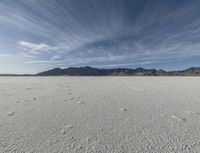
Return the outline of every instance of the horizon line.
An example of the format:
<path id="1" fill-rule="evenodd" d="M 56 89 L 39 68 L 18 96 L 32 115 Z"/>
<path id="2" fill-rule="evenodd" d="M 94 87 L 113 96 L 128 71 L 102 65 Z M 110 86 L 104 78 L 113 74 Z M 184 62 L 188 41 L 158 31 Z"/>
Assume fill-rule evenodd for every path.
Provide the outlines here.
<path id="1" fill-rule="evenodd" d="M 35 73 L 0 73 L 0 76 L 10 76 L 8 75 L 13 76 L 33 76 L 38 74 L 44 72 L 55 69 L 62 69 L 60 70 L 71 68 L 85 68 L 87 67 L 97 69 L 103 69 L 107 70 L 116 69 L 128 69 L 135 70 L 141 68 L 146 70 L 150 70 L 154 69 L 158 71 L 173 72 L 183 71 L 191 68 L 200 68 L 200 66 L 193 66 L 181 69 L 175 70 L 169 70 L 154 68 L 146 68 L 142 67 L 130 68 L 124 67 L 108 68 L 101 68 L 89 66 L 68 66 L 70 67 L 65 67 L 61 68 L 61 67 L 50 68 L 50 69 Z"/>

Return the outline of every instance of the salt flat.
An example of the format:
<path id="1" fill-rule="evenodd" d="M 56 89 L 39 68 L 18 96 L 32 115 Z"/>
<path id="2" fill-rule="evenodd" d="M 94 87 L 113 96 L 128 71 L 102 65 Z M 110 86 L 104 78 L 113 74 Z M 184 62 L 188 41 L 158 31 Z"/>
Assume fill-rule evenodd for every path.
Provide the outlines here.
<path id="1" fill-rule="evenodd" d="M 200 152 L 200 77 L 0 77 L 0 153 L 7 153 L 15 152 L 20 153 L 163 153 L 169 153 L 176 152 L 187 153 Z"/>

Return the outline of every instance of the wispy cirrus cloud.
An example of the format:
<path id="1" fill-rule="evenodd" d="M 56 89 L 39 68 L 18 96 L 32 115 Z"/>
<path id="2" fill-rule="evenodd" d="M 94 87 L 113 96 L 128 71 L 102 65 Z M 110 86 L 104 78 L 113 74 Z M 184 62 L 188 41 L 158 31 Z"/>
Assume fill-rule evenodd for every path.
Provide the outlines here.
<path id="1" fill-rule="evenodd" d="M 26 50 L 31 51 L 29 52 L 34 53 L 37 54 L 41 52 L 39 51 L 43 51 L 46 52 L 54 48 L 48 45 L 43 43 L 37 44 L 29 42 L 22 41 L 18 41 L 20 42 L 18 43 L 20 47 L 22 47 Z"/>
<path id="2" fill-rule="evenodd" d="M 26 51 L 30 54 L 35 54 L 35 55 L 43 53 L 48 53 L 46 54 L 52 55 L 51 58 L 53 60 L 60 59 L 58 58 L 62 56 L 58 54 L 61 53 L 59 54 L 64 53 L 66 54 L 69 50 L 70 52 L 70 47 L 65 45 L 62 45 L 52 46 L 48 44 L 44 43 L 35 43 L 24 41 L 19 41 L 18 43 L 18 47 L 19 47 Z"/>
<path id="3" fill-rule="evenodd" d="M 151 0 L 114 0 L 62 0 L 58 1 L 54 0 L 47 1 L 33 0 L 29 1 L 19 0 L 0 1 L 0 50 L 6 50 L 13 58 L 12 62 L 16 64 L 20 65 L 25 63 L 31 67 L 38 67 L 38 72 L 41 67 L 44 69 L 51 65 L 56 67 L 57 65 L 70 66 L 82 66 L 86 65 L 99 67 L 103 66 L 116 67 L 130 66 L 128 67 L 143 66 L 155 66 L 151 63 L 158 63 L 157 65 L 166 65 L 167 61 L 174 63 L 178 62 L 183 65 L 186 59 L 192 62 L 194 58 L 200 57 L 200 25 L 199 18 L 200 2 L 197 0 L 192 1 L 186 0 L 163 1 Z M 5 61 L 8 57 L 4 56 Z M 12 60 L 7 60 L 8 63 Z"/>
<path id="4" fill-rule="evenodd" d="M 11 54 L 1 53 L 0 52 L 0 57 L 11 57 L 12 55 Z"/>

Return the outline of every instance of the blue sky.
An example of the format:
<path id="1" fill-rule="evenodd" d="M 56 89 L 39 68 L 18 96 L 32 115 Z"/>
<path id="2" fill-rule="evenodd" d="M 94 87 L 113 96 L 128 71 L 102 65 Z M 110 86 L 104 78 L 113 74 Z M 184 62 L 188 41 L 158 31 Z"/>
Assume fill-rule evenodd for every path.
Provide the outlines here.
<path id="1" fill-rule="evenodd" d="M 91 66 L 101 68 L 123 67 L 132 68 L 140 67 L 172 70 L 183 69 L 192 66 L 200 66 L 200 0 L 0 0 L 0 73 L 35 73 L 52 68 L 58 67 L 62 68 L 72 66 Z"/>

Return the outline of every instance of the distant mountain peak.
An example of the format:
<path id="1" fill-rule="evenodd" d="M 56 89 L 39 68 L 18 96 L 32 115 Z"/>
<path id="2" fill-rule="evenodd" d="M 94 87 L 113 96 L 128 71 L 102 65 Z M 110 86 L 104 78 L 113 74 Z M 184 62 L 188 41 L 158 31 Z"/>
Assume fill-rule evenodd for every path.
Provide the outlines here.
<path id="1" fill-rule="evenodd" d="M 75 76 L 117 76 L 123 75 L 129 76 L 200 76 L 200 67 L 193 67 L 180 71 L 168 71 L 153 69 L 147 69 L 140 67 L 139 67 L 135 69 L 122 68 L 104 69 L 95 68 L 88 66 L 84 66 L 86 67 L 71 67 L 63 69 L 59 68 L 55 68 L 47 71 L 36 74 L 36 76 L 61 76 L 59 75 Z"/>

